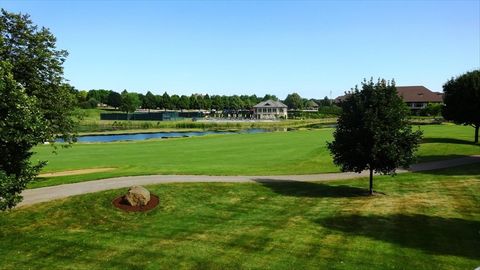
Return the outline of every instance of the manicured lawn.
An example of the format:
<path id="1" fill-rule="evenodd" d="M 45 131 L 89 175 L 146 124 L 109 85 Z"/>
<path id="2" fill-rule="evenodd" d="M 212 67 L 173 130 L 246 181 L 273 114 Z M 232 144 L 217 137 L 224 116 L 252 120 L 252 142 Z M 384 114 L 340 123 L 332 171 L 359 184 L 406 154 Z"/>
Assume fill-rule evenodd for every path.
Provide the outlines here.
<path id="1" fill-rule="evenodd" d="M 461 126 L 449 124 L 445 124 L 443 125 L 435 125 L 421 126 L 421 128 L 424 132 L 424 140 L 418 152 L 419 160 L 422 161 L 436 160 L 467 155 L 480 155 L 480 144 L 473 144 L 474 129 L 469 126 Z"/>
<path id="2" fill-rule="evenodd" d="M 57 155 L 52 154 L 52 147 L 44 145 L 36 148 L 37 153 L 31 160 L 41 160 L 49 160 L 44 172 L 60 171 L 102 167 L 115 167 L 115 171 L 72 176 L 65 176 L 46 179 L 34 183 L 29 187 L 36 187 L 90 180 L 118 176 L 148 174 L 188 174 L 211 175 L 260 175 L 305 174 L 338 172 L 338 168 L 333 164 L 325 142 L 332 140 L 332 129 L 321 129 L 308 131 L 280 132 L 258 134 L 218 135 L 191 138 L 147 141 L 107 143 L 77 144 L 67 149 L 59 149 Z M 473 131 L 469 127 L 450 125 L 439 125 L 437 126 L 421 126 L 425 133 L 425 142 L 419 150 L 419 161 L 427 161 L 464 155 L 480 154 L 480 145 L 474 145 L 470 143 Z"/>
<path id="3" fill-rule="evenodd" d="M 404 174 L 393 177 L 377 177 L 375 184 L 376 190 L 386 195 L 366 196 L 367 179 L 319 183 L 257 183 L 231 184 L 209 183 L 169 184 L 148 187 L 161 198 L 159 207 L 147 213 L 126 213 L 112 207 L 111 200 L 126 190 L 117 190 L 80 196 L 0 213 L 0 268 L 7 269 L 246 269 L 471 269 L 480 266 L 480 165 L 471 165 L 460 168 L 428 173 Z"/>

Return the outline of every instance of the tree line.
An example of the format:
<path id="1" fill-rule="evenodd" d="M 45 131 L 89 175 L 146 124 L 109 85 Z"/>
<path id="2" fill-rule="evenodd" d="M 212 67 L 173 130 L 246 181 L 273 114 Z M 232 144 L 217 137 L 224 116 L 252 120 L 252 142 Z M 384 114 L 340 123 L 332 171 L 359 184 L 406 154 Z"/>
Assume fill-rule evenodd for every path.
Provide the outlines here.
<path id="1" fill-rule="evenodd" d="M 120 93 L 111 90 L 99 89 L 94 89 L 87 91 L 76 91 L 76 95 L 78 104 L 81 108 L 96 108 L 100 103 L 127 112 L 132 112 L 139 108 L 150 110 L 151 109 L 176 110 L 215 110 L 219 111 L 228 110 L 249 110 L 255 105 L 263 101 L 270 100 L 280 100 L 274 95 L 268 94 L 262 97 L 255 95 L 234 95 L 230 96 L 222 95 L 209 95 L 193 94 L 189 96 L 185 95 L 170 95 L 166 92 L 161 95 L 156 95 L 149 91 L 145 94 L 130 92 L 125 90 Z M 291 110 L 300 110 L 313 107 L 315 104 L 321 106 L 326 107 L 334 105 L 328 97 L 319 100 L 302 98 L 298 93 L 291 93 L 283 101 Z"/>

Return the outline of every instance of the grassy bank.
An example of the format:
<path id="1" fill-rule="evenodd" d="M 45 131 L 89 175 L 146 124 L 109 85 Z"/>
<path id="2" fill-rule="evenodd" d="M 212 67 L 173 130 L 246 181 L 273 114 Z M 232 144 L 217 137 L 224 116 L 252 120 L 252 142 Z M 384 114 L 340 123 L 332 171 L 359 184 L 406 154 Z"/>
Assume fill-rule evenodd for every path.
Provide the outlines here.
<path id="1" fill-rule="evenodd" d="M 399 175 L 395 177 L 377 177 L 376 189 L 386 194 L 372 197 L 366 196 L 367 179 L 322 183 L 267 183 L 245 184 L 197 183 L 150 186 L 151 191 L 160 197 L 160 206 L 148 213 L 126 213 L 113 207 L 110 201 L 126 191 L 116 190 L 74 197 L 0 214 L 0 268 L 7 269 L 31 268 L 36 269 L 301 269 L 474 269 L 480 260 L 478 228 L 480 228 L 480 166 L 474 165 L 444 171 Z"/>
<path id="2" fill-rule="evenodd" d="M 338 172 L 332 161 L 325 142 L 332 140 L 332 129 L 315 130 L 256 134 L 216 135 L 201 137 L 163 140 L 107 143 L 77 144 L 70 148 L 58 150 L 58 154 L 52 154 L 52 147 L 45 145 L 35 148 L 38 153 L 31 160 L 47 160 L 48 164 L 42 172 L 50 172 L 103 167 L 117 168 L 113 171 L 81 175 L 44 178 L 29 187 L 36 187 L 98 179 L 110 177 L 132 175 L 159 174 L 239 175 L 259 175 L 304 174 Z M 480 145 L 471 144 L 472 131 L 469 127 L 450 125 L 419 126 L 424 132 L 424 142 L 418 151 L 419 161 L 427 161 L 450 158 L 466 155 L 480 154 Z"/>

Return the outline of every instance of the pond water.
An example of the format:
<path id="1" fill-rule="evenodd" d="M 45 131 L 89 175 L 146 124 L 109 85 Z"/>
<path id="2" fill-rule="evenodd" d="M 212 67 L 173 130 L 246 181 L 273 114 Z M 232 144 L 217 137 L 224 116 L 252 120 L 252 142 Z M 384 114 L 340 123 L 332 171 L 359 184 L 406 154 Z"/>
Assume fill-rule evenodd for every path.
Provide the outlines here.
<path id="1" fill-rule="evenodd" d="M 79 136 L 77 139 L 78 142 L 109 142 L 120 141 L 139 140 L 143 140 L 159 138 L 165 139 L 170 138 L 190 137 L 207 135 L 212 134 L 231 134 L 254 133 L 260 133 L 269 132 L 269 130 L 263 129 L 245 129 L 247 130 L 233 131 L 212 131 L 190 132 L 167 132 L 147 133 L 125 134 L 103 135 Z M 63 140 L 57 140 L 60 142 Z"/>

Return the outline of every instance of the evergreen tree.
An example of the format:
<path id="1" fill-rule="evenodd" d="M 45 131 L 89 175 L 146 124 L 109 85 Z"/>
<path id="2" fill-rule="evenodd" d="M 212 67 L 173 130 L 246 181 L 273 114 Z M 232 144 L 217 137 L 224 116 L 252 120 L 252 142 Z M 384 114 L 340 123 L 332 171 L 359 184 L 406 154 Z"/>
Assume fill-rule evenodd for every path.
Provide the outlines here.
<path id="1" fill-rule="evenodd" d="M 157 107 L 157 102 L 155 95 L 154 95 L 149 91 L 148 91 L 145 96 L 143 104 L 143 108 L 146 109 L 148 109 L 150 112 L 150 109 L 156 109 Z"/>

